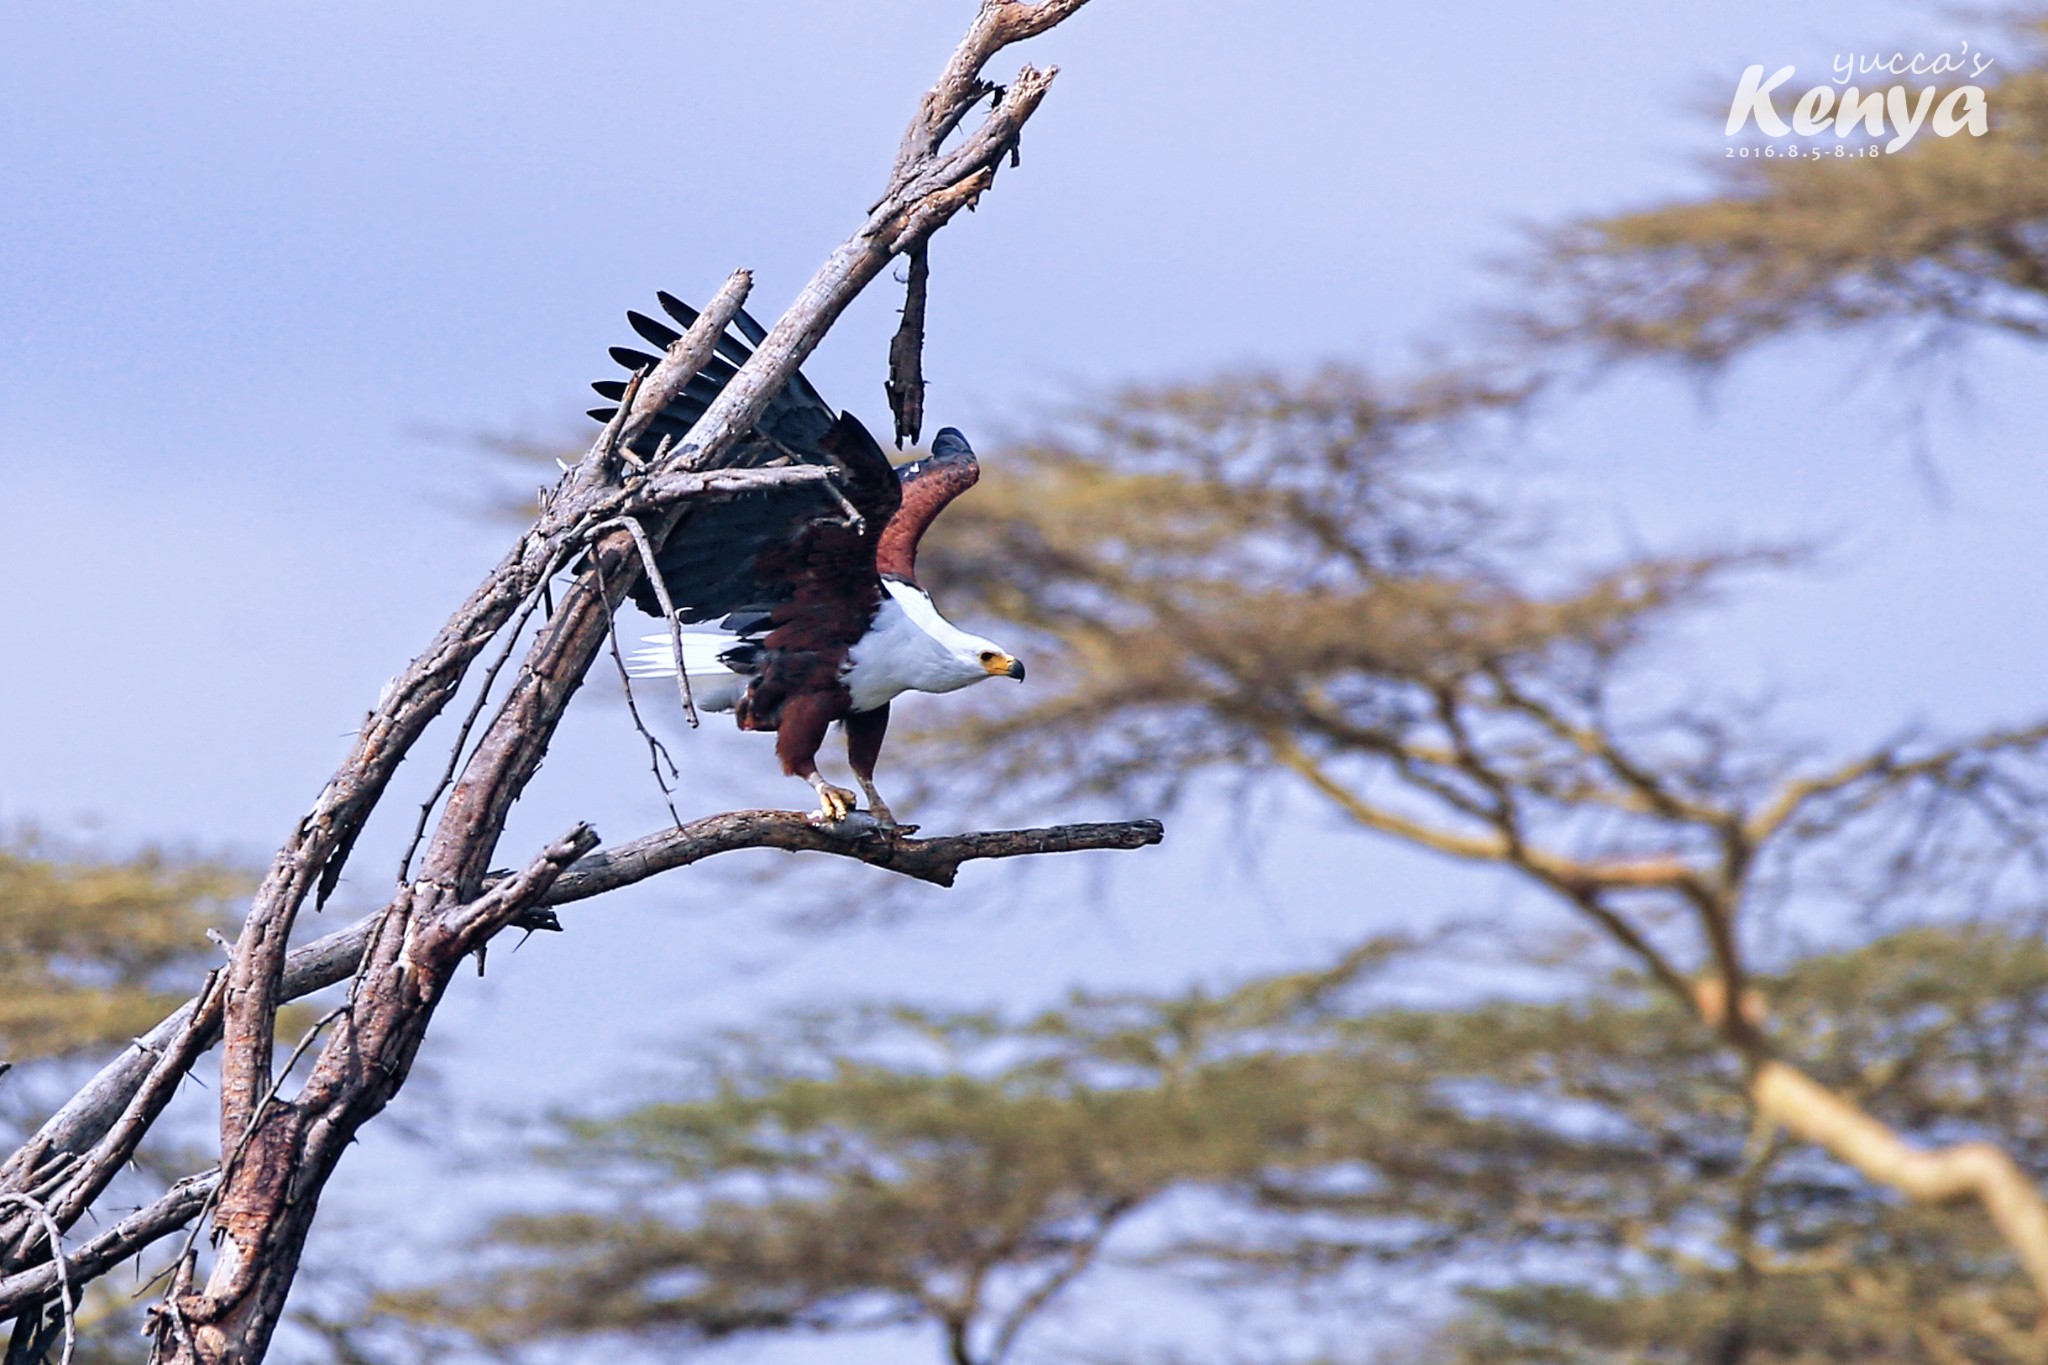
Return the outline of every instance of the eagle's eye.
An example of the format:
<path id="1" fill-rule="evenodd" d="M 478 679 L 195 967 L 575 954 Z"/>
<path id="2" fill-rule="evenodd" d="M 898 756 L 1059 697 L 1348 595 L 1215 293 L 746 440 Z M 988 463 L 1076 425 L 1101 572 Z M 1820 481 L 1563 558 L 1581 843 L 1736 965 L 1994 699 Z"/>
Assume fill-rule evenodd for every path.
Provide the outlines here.
<path id="1" fill-rule="evenodd" d="M 993 661 L 996 656 L 995 652 L 991 650 L 985 650 L 980 653 L 979 657 L 981 662 L 985 664 Z"/>

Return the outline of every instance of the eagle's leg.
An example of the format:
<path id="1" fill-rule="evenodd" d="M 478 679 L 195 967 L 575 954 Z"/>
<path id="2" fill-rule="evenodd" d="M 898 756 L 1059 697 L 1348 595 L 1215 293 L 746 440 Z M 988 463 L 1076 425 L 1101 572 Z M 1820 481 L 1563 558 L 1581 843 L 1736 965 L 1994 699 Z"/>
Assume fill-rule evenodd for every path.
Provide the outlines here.
<path id="1" fill-rule="evenodd" d="M 777 752 L 786 773 L 804 778 L 818 793 L 821 803 L 818 817 L 826 823 L 838 823 L 854 811 L 857 799 L 853 793 L 828 783 L 817 770 L 815 757 L 834 716 L 834 699 L 826 695 L 811 694 L 792 698 L 783 706 L 777 731 Z"/>
<path id="2" fill-rule="evenodd" d="M 870 814 L 883 826 L 894 828 L 897 823 L 890 809 L 877 791 L 873 781 L 873 775 L 889 720 L 889 705 L 885 703 L 871 710 L 850 713 L 845 721 L 849 763 L 868 801 Z"/>

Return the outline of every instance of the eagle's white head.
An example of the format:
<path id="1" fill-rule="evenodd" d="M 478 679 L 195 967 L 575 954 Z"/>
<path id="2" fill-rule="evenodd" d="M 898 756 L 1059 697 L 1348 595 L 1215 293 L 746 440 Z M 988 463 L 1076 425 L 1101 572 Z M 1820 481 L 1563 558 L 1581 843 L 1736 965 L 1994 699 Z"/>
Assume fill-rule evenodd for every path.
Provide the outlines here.
<path id="1" fill-rule="evenodd" d="M 916 684 L 919 691 L 950 692 L 990 677 L 1003 676 L 1021 681 L 1026 676 L 1023 663 L 991 639 L 961 630 L 938 613 L 927 593 L 913 585 L 892 581 L 886 586 L 910 624 L 939 648 L 928 652 L 944 674 Z"/>
<path id="2" fill-rule="evenodd" d="M 867 635 L 850 653 L 846 681 L 852 692 L 854 710 L 865 710 L 907 690 L 948 693 L 995 676 L 1024 679 L 1025 664 L 991 639 L 962 630 L 941 616 L 922 589 L 897 579 L 884 581 L 890 598 Z"/>

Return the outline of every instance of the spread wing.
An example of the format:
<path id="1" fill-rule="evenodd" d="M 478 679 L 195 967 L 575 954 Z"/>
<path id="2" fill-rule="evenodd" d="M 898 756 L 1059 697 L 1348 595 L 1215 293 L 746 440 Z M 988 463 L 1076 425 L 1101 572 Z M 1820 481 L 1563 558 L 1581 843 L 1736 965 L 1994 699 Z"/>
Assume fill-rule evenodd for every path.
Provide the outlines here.
<path id="1" fill-rule="evenodd" d="M 923 533 L 940 512 L 955 498 L 977 483 L 980 471 L 976 457 L 965 437 L 956 428 L 946 427 L 937 434 L 928 457 L 896 468 L 901 487 L 900 504 L 884 529 L 877 547 L 877 568 L 881 574 L 915 584 L 915 556 Z"/>
<path id="2" fill-rule="evenodd" d="M 739 615 L 751 626 L 790 625 L 798 615 L 808 618 L 815 636 L 858 640 L 882 597 L 875 548 L 901 503 L 900 486 L 886 455 L 856 418 L 833 410 L 800 373 L 775 394 L 754 430 L 736 445 L 733 462 L 738 468 L 801 464 L 833 469 L 833 483 L 765 489 L 695 507 L 656 559 L 663 582 L 683 622 L 701 622 Z M 743 310 L 708 362 L 635 443 L 636 451 L 651 457 L 666 436 L 680 441 L 766 334 Z M 635 311 L 627 319 L 642 339 L 664 350 L 682 335 L 677 329 Z M 657 356 L 621 346 L 610 353 L 629 372 L 653 365 Z M 663 311 L 686 329 L 698 312 L 664 292 L 659 296 Z M 634 592 L 635 605 L 655 616 L 661 609 L 650 585 L 641 583 Z M 624 395 L 625 380 L 606 380 L 592 387 L 615 403 Z M 591 409 L 591 417 L 608 422 L 616 407 Z"/>

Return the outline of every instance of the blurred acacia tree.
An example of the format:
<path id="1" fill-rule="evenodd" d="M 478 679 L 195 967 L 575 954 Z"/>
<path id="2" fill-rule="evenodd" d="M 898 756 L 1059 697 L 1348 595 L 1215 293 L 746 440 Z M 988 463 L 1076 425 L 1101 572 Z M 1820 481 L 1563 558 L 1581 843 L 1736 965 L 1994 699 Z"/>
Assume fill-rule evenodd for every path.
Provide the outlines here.
<path id="1" fill-rule="evenodd" d="M 1436 447 L 1487 395 L 1456 383 L 1402 391 L 1334 369 L 1305 382 L 1243 377 L 1115 394 L 1001 463 L 1012 475 L 948 526 L 949 600 L 977 593 L 985 610 L 1036 628 L 1064 666 L 1066 686 L 1050 702 L 951 733 L 952 748 L 1066 789 L 1175 788 L 1220 768 L 1309 791 L 1359 826 L 1439 853 L 1508 870 L 1596 926 L 1740 1059 L 1756 1113 L 1913 1199 L 1975 1198 L 2048 1306 L 2048 1204 L 2009 1156 L 1979 1143 L 1916 1151 L 1856 1100 L 1789 1062 L 1754 976 L 1769 925 L 1879 908 L 1896 924 L 2039 896 L 2044 724 L 1932 742 L 1916 735 L 1829 759 L 1741 701 L 1717 697 L 1656 642 L 1735 575 L 1773 560 L 1747 549 L 1679 557 L 1623 555 L 1600 565 L 1556 542 L 1499 540 L 1502 519 L 1448 500 Z M 1519 328 L 1542 370 L 1578 350 L 1609 360 L 1662 355 L 1715 364 L 1779 334 L 1899 322 L 1935 338 L 1966 328 L 2048 337 L 2047 77 L 2037 48 L 1992 89 L 1992 136 L 1922 139 L 1899 154 L 1837 161 L 1735 161 L 1719 195 L 1579 224 L 1550 235 L 1528 265 Z"/>
<path id="2" fill-rule="evenodd" d="M 1388 951 L 1375 944 L 1323 973 L 1260 982 L 1218 998 L 1083 997 L 1023 1024 L 901 1006 L 808 1017 L 731 1039 L 676 1101 L 655 1102 L 612 1117 L 564 1120 L 537 1155 L 617 1193 L 604 1207 L 501 1219 L 483 1240 L 511 1263 L 499 1272 L 389 1306 L 502 1346 L 561 1337 L 708 1340 L 748 1333 L 934 1324 L 954 1365 L 991 1365 L 1011 1358 L 1027 1327 L 1097 1263 L 1108 1237 L 1170 1192 L 1195 1183 L 1248 1189 L 1338 1157 L 1332 1142 L 1358 1145 L 1456 1118 L 1438 1105 L 1401 1113 L 1395 1088 L 1377 1082 L 1400 1071 L 1297 1045 L 1328 1034 L 1333 1000 Z M 1465 1193 L 1483 1203 L 1500 1190 L 1506 1170 Z M 1363 1085 L 1382 1102 L 1368 1110 L 1357 1103 Z"/>
<path id="3" fill-rule="evenodd" d="M 951 1365 L 1074 1356 L 1042 1345 L 1062 1295 L 1172 1272 L 1210 1298 L 1315 1282 L 1350 1289 L 1360 1344 L 1436 1361 L 2022 1362 L 2040 1357 L 2029 1291 L 1980 1217 L 1890 1199 L 1853 1171 L 1754 1122 L 1740 1067 L 1642 973 L 1563 968 L 1581 989 L 1567 998 L 1418 1008 L 1392 1003 L 1387 987 L 1431 969 L 1430 949 L 1376 942 L 1326 972 L 1256 980 L 1220 994 L 1088 996 L 1026 1021 L 885 1007 L 803 1018 L 729 1042 L 676 1097 L 601 1116 L 559 1119 L 536 1155 L 601 1195 L 501 1219 L 482 1239 L 475 1276 L 383 1303 L 384 1314 L 515 1354 L 543 1342 L 615 1353 L 764 1333 L 849 1331 L 910 1323 L 934 1326 Z M 1858 948 L 1808 957 L 1765 979 L 1788 1051 L 1901 1131 L 1935 1141 L 1981 1136 L 2048 1170 L 2042 1058 L 2048 1038 L 2048 955 L 2030 923 L 1999 927 L 1903 931 Z M 1375 1291 L 1386 1266 L 1464 1286 L 1470 1309 L 1423 1344 Z M 1142 1343 L 1119 1342 L 1098 1359 L 1137 1359 Z"/>
<path id="4" fill-rule="evenodd" d="M 816 1073 L 734 1070 L 713 1097 L 564 1131 L 556 1159 L 684 1194 L 685 1215 L 618 1207 L 503 1222 L 493 1244 L 522 1264 L 441 1297 L 431 1317 L 513 1345 L 563 1334 L 694 1335 L 916 1321 L 938 1323 L 957 1362 L 1001 1359 L 1048 1294 L 1093 1263 L 1105 1238 L 1174 1189 L 1196 1186 L 1273 1209 L 1272 1172 L 1385 1162 L 1400 1175 L 1352 1210 L 1430 1230 L 1379 1249 L 1409 1267 L 1483 1252 L 1517 1274 L 1443 1351 L 1528 1360 L 2035 1360 L 2048 1281 L 2048 1216 L 2031 1116 L 2043 1091 L 2020 1050 L 1974 1081 L 1979 1029 L 2031 1039 L 2038 1007 L 1988 968 L 2025 936 L 1944 938 L 1969 921 L 2018 926 L 2048 898 L 2040 852 L 2048 804 L 2048 725 L 1939 739 L 1908 730 L 1858 753 L 1780 733 L 1765 707 L 1725 693 L 1675 638 L 1719 594 L 1797 562 L 1783 546 L 1605 556 L 1532 514 L 1484 463 L 1457 456 L 1522 395 L 1453 374 L 1397 386 L 1336 366 L 1303 379 L 1233 375 L 1208 384 L 1125 390 L 991 459 L 986 487 L 956 505 L 923 557 L 939 594 L 963 619 L 996 616 L 1031 634 L 1039 700 L 923 736 L 930 777 L 1064 803 L 1096 793 L 1165 801 L 1213 780 L 1317 801 L 1366 833 L 1499 871 L 1580 919 L 1631 971 L 1629 1011 L 1584 993 L 1544 1020 L 1554 1035 L 1577 1008 L 1618 1023 L 1577 1036 L 1578 1060 L 1621 1114 L 1658 1113 L 1662 1148 L 1685 1156 L 1624 1198 L 1625 1159 L 1522 1123 L 1509 1140 L 1463 1143 L 1433 1133 L 1449 1081 L 1533 1086 L 1530 1103 L 1579 1098 L 1537 1084 L 1559 1061 L 1421 1053 L 1412 1065 L 1347 1051 L 1311 1142 L 1284 1123 L 1244 1133 L 1237 1171 L 1202 1165 L 1161 1115 L 1116 1130 L 1078 1129 L 1068 1094 L 1009 1094 L 1037 1072 L 906 1080 L 826 1049 Z M 1966 946 L 1988 944 L 1951 1001 L 1969 1028 L 1907 1010 L 1908 1057 L 1892 1057 L 1883 1023 L 1905 987 L 1875 971 L 1835 970 L 1825 1003 L 1799 998 L 1804 945 L 1878 935 L 1905 981 L 1912 946 L 1961 971 Z M 1368 1256 L 1293 1239 L 1281 1254 L 1220 1235 L 1197 1257 L 1213 1269 L 1295 1276 Z M 790 1191 L 762 1208 L 714 1192 L 741 1175 Z M 1271 1112 L 1252 1094 L 1217 1092 L 1213 1123 Z M 1568 1247 L 1579 1274 L 1545 1279 L 1535 1247 Z M 1048 1153 L 1100 1154 L 1090 1185 Z M 1711 1217 L 1703 1180 L 1734 1190 Z M 1441 1148 L 1458 1179 L 1426 1179 Z M 1150 1081 L 1111 1089 L 1135 1106 Z M 917 1164 L 949 1151 L 965 1166 Z"/>
<path id="5" fill-rule="evenodd" d="M 82 856 L 24 832 L 0 840 L 0 1136 L 10 1150 L 30 1132 L 51 1103 L 68 1095 L 80 1064 L 96 1065 L 184 1001 L 191 982 L 219 957 L 205 933 L 229 922 L 229 905 L 252 885 L 246 873 L 216 861 L 181 859 L 154 850 L 114 859 Z M 78 1312 L 80 1362 L 134 1359 L 141 1314 L 117 1284 L 96 1284 Z M 37 1360 L 57 1339 L 54 1320 L 42 1332 L 26 1317 L 16 1324 L 8 1362 Z M 143 1150 L 143 1180 L 157 1179 L 150 1148 Z"/>
<path id="6" fill-rule="evenodd" d="M 1727 1053 L 1757 1116 L 1904 1196 L 1937 1204 L 1973 1198 L 2009 1252 L 1983 1269 L 2017 1267 L 2048 1302 L 2048 1206 L 2011 1153 L 1975 1139 L 1922 1150 L 1847 1088 L 1807 1068 L 1761 978 L 1785 952 L 1784 926 L 1905 926 L 2040 904 L 2048 794 L 2048 724 L 1940 740 L 1907 733 L 1857 754 L 1776 733 L 1765 708 L 1723 695 L 1669 639 L 1690 615 L 1741 576 L 1785 564 L 1782 550 L 1600 557 L 1517 516 L 1511 502 L 1472 496 L 1485 480 L 1442 454 L 1497 396 L 1443 381 L 1404 391 L 1338 368 L 1301 382 L 1232 376 L 1208 385 L 1128 390 L 999 460 L 987 494 L 961 503 L 930 557 L 947 599 L 1034 629 L 1044 699 L 940 734 L 941 770 L 1001 773 L 1037 792 L 1133 791 L 1168 797 L 1210 773 L 1311 797 L 1366 832 L 1507 873 L 1599 932 Z"/>
<path id="7" fill-rule="evenodd" d="M 18 835 L 0 844 L 0 1063 L 15 1068 L 93 1058 L 145 1031 L 185 999 L 191 978 L 219 953 L 206 941 L 206 931 L 225 923 L 229 901 L 249 888 L 247 875 L 218 863 L 177 860 L 155 851 L 113 861 L 67 855 L 32 836 Z M 10 1079 L 18 1087 L 26 1078 L 25 1072 Z"/>

